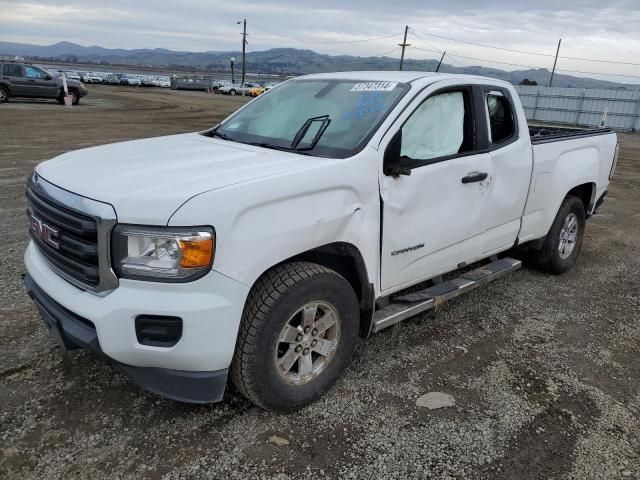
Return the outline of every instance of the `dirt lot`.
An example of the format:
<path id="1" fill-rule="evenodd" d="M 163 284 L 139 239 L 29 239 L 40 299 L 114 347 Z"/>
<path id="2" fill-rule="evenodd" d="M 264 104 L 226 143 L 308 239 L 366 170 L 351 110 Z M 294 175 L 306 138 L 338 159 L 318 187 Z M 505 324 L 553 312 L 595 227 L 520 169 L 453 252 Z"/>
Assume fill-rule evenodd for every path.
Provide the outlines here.
<path id="1" fill-rule="evenodd" d="M 15 101 L 0 107 L 0 289 L 0 478 L 363 478 L 415 478 L 560 479 L 640 478 L 640 135 L 621 135 L 621 157 L 609 200 L 588 226 L 584 248 L 576 270 L 559 277 L 523 270 L 443 306 L 434 314 L 415 319 L 378 334 L 360 346 L 351 367 L 324 399 L 296 414 L 284 416 L 258 411 L 232 391 L 220 405 L 191 406 L 160 399 L 133 386 L 119 373 L 87 352 L 64 354 L 54 346 L 21 286 L 22 253 L 26 245 L 24 184 L 35 164 L 68 150 L 120 140 L 195 130 L 210 126 L 245 101 L 237 98 L 137 89 L 95 87 L 79 107 L 67 109 L 51 102 Z M 417 397 L 434 389 L 454 395 L 457 407 L 431 411 L 415 407 Z M 268 441 L 274 435 L 288 440 L 286 446 Z"/>

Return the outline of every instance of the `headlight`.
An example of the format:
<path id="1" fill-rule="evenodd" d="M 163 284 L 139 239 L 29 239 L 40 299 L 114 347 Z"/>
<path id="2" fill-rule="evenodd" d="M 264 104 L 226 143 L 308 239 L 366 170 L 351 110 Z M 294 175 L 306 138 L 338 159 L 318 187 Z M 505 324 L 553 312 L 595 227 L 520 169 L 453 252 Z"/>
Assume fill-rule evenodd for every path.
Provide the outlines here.
<path id="1" fill-rule="evenodd" d="M 112 255 L 114 269 L 119 277 L 155 281 L 178 282 L 192 281 L 205 275 L 212 266 L 215 250 L 215 236 L 212 227 L 151 227 L 127 225 L 116 225 L 112 235 Z"/>

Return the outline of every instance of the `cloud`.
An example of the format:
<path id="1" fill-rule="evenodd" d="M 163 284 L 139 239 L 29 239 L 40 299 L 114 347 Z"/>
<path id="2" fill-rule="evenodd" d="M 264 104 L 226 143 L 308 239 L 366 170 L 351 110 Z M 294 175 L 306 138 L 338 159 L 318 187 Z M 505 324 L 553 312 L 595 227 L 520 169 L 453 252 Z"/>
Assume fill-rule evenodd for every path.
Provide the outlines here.
<path id="1" fill-rule="evenodd" d="M 325 0 L 316 3 L 294 0 L 231 2 L 211 2 L 204 0 L 138 0 L 134 2 L 122 0 L 101 1 L 97 0 L 0 0 L 0 40 L 43 44 L 66 40 L 86 45 L 99 45 L 112 48 L 165 48 L 194 51 L 215 50 L 238 50 L 240 46 L 240 26 L 235 22 L 247 17 L 250 50 L 284 47 L 307 48 L 330 54 L 374 55 L 398 48 L 405 25 L 409 24 L 414 30 L 407 41 L 413 45 L 407 51 L 408 58 L 436 58 L 438 54 L 423 49 L 446 50 L 458 64 L 482 64 L 510 69 L 519 67 L 467 59 L 461 56 L 547 68 L 551 66 L 553 58 L 493 50 L 449 41 L 429 34 L 553 55 L 559 37 L 563 37 L 562 56 L 608 59 L 640 63 L 640 4 L 635 0 L 575 0 L 569 4 L 550 0 L 492 0 L 480 2 L 469 0 L 405 0 L 390 4 L 389 0 Z M 559 69 L 640 75 L 640 67 L 561 59 Z M 363 42 L 359 40 L 389 35 L 394 37 Z"/>

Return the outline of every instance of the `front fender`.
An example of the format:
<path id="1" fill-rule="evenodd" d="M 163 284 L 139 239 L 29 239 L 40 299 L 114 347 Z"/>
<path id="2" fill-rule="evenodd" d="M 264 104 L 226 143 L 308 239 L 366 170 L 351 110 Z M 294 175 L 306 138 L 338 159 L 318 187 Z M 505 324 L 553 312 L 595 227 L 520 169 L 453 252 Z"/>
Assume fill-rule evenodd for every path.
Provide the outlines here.
<path id="1" fill-rule="evenodd" d="M 379 247 L 379 202 L 377 190 L 377 172 L 368 156 L 360 154 L 361 159 L 355 158 L 337 160 L 323 159 L 310 168 L 273 176 L 200 194 L 187 202 L 170 219 L 169 225 L 187 225 L 210 224 L 216 229 L 216 251 L 213 269 L 249 286 L 253 284 L 261 274 L 276 264 L 307 251 L 330 243 L 343 242 L 354 245 L 362 254 L 371 283 L 376 279 Z"/>

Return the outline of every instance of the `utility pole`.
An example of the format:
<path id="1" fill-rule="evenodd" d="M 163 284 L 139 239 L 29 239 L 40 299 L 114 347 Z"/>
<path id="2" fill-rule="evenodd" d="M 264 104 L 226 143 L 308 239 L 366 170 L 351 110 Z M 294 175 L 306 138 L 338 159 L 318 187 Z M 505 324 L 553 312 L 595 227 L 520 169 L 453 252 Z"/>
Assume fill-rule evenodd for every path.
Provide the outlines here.
<path id="1" fill-rule="evenodd" d="M 446 54 L 446 51 L 444 51 L 439 62 L 435 71 L 436 72 L 438 72 L 440 68 L 444 58 Z"/>
<path id="2" fill-rule="evenodd" d="M 398 45 L 402 47 L 401 57 L 400 61 L 399 70 L 402 71 L 403 69 L 403 65 L 405 52 L 405 48 L 411 44 L 407 44 L 407 36 L 409 27 L 405 25 L 404 38 L 403 43 L 399 44 Z"/>
<path id="3" fill-rule="evenodd" d="M 556 68 L 558 57 L 562 39 L 559 39 L 559 40 L 555 57 L 552 71 L 549 83 L 549 87 L 553 86 L 552 85 L 553 80 Z"/>
<path id="4" fill-rule="evenodd" d="M 243 23 L 242 52 L 242 77 L 241 81 L 243 87 L 245 83 L 245 78 L 246 68 L 245 69 L 246 62 L 246 46 L 247 42 L 246 37 L 247 36 L 246 29 L 246 18 L 242 22 L 238 21 L 237 24 Z"/>

